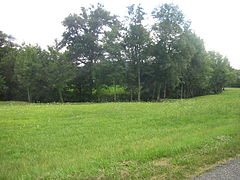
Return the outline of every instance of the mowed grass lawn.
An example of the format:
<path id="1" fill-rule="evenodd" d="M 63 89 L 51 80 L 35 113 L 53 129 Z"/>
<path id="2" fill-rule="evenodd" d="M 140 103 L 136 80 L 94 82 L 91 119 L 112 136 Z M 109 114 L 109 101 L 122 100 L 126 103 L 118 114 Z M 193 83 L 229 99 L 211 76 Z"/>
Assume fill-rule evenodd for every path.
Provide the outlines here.
<path id="1" fill-rule="evenodd" d="M 240 152 L 240 89 L 231 88 L 218 95 L 212 95 L 183 100 L 173 100 L 163 103 L 101 103 L 97 104 L 93 103 L 37 104 L 32 104 L 21 102 L 0 102 L 0 179 L 186 179 L 201 172 L 210 166 L 222 160 L 238 156 Z"/>

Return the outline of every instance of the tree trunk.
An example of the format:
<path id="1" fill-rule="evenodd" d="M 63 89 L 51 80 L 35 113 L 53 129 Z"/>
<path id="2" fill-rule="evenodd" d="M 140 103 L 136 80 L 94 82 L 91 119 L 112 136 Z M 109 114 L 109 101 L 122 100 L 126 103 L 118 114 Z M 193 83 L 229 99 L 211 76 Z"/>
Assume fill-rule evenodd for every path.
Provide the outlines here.
<path id="1" fill-rule="evenodd" d="M 141 83 L 140 70 L 140 63 L 138 63 L 138 100 L 140 103 L 141 99 Z"/>
<path id="2" fill-rule="evenodd" d="M 166 96 L 166 92 L 167 84 L 165 81 L 164 86 L 164 93 L 163 97 L 165 100 Z"/>
<path id="3" fill-rule="evenodd" d="M 194 95 L 193 89 L 191 87 L 190 92 L 190 96 L 193 97 Z"/>
<path id="4" fill-rule="evenodd" d="M 130 100 L 132 103 L 133 99 L 133 93 L 131 88 L 130 93 Z"/>
<path id="5" fill-rule="evenodd" d="M 152 100 L 154 100 L 156 88 L 156 83 L 155 81 L 153 87 Z"/>
<path id="6" fill-rule="evenodd" d="M 61 88 L 58 88 L 59 98 L 61 103 L 65 103 L 64 102 L 62 94 Z"/>
<path id="7" fill-rule="evenodd" d="M 92 94 L 94 84 L 95 82 L 93 71 L 93 61 L 91 61 L 89 65 L 89 73 L 90 83 L 89 92 L 91 102 L 93 99 L 93 92 Z"/>
<path id="8" fill-rule="evenodd" d="M 181 83 L 181 90 L 180 99 L 184 98 L 183 97 L 183 83 Z"/>
<path id="9" fill-rule="evenodd" d="M 116 88 L 116 84 L 114 80 L 114 99 L 115 103 L 117 101 Z"/>
<path id="10" fill-rule="evenodd" d="M 27 90 L 28 102 L 31 102 L 31 97 L 30 88 L 28 86 Z"/>
<path id="11" fill-rule="evenodd" d="M 161 100 L 160 99 L 161 89 L 161 83 L 159 83 L 158 91 L 157 94 L 158 92 L 157 97 L 157 101 Z"/>
<path id="12" fill-rule="evenodd" d="M 183 88 L 183 97 L 185 100 L 186 96 L 186 90 L 187 92 L 186 88 L 186 86 L 184 90 Z"/>

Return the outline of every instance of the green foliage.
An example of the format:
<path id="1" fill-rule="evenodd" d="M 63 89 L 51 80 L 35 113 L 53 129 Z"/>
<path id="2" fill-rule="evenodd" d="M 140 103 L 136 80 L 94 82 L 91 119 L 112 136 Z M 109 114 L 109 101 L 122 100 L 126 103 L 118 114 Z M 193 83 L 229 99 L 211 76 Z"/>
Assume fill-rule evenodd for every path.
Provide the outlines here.
<path id="1" fill-rule="evenodd" d="M 205 50 L 204 44 L 202 40 L 194 34 L 193 33 L 189 33 L 188 35 L 190 43 L 191 43 L 192 47 L 191 46 L 191 51 L 193 54 L 187 67 L 186 70 L 183 75 L 183 81 L 182 79 L 183 85 L 182 83 L 183 89 L 183 97 L 192 97 L 207 94 L 205 93 L 209 92 L 210 80 L 212 69 L 210 65 L 210 59 L 207 58 L 207 53 Z"/>
<path id="2" fill-rule="evenodd" d="M 1 94 L 5 92 L 6 92 L 7 88 L 6 83 L 4 77 L 0 75 L 0 94 Z"/>
<path id="3" fill-rule="evenodd" d="M 129 88 L 131 92 L 133 92 L 134 89 L 138 89 L 138 101 L 142 100 L 141 99 L 141 72 L 143 61 L 147 59 L 146 53 L 145 52 L 147 47 L 150 43 L 150 34 L 147 30 L 143 25 L 142 22 L 143 22 L 145 13 L 142 7 L 139 4 L 135 9 L 135 5 L 134 4 L 128 7 L 129 20 L 129 23 L 124 39 L 125 54 L 127 59 L 128 67 L 127 71 L 128 75 L 128 79 L 127 83 Z M 132 93 L 131 94 L 131 101 L 132 99 Z"/>
<path id="4" fill-rule="evenodd" d="M 52 47 L 49 47 L 49 52 L 48 56 L 49 60 L 49 64 L 47 68 L 47 72 L 45 72 L 49 75 L 47 76 L 48 80 L 49 85 L 50 83 L 51 88 L 57 90 L 59 94 L 59 100 L 62 102 L 64 102 L 62 93 L 63 93 L 64 88 L 68 85 L 66 84 L 71 81 L 75 76 L 75 69 L 74 65 L 68 58 L 68 52 L 66 52 L 63 54 L 59 52 L 58 51 L 58 50 Z"/>
<path id="5" fill-rule="evenodd" d="M 0 99 L 3 100 L 9 100 L 15 98 L 16 94 L 18 93 L 17 86 L 16 82 L 14 78 L 14 70 L 16 51 L 16 46 L 13 42 L 14 38 L 9 35 L 6 34 L 1 31 L 0 32 L 0 75 L 1 79 L 0 88 Z"/>
<path id="6" fill-rule="evenodd" d="M 95 82 L 96 82 L 94 69 L 96 63 L 100 61 L 100 59 L 103 55 L 104 51 L 102 44 L 103 37 L 108 31 L 107 29 L 117 23 L 115 16 L 111 16 L 109 12 L 105 10 L 101 4 L 98 4 L 96 7 L 92 6 L 86 9 L 87 8 L 82 7 L 79 15 L 76 14 L 70 15 L 64 20 L 63 25 L 67 28 L 63 35 L 62 44 L 68 48 L 71 59 L 78 65 L 84 65 L 84 68 L 86 68 L 86 72 L 85 76 L 87 76 L 88 80 L 87 84 L 83 84 L 86 86 L 85 89 L 88 89 L 88 98 L 93 101 L 92 91 L 96 86 Z"/>
<path id="7" fill-rule="evenodd" d="M 189 31 L 189 22 L 185 20 L 183 13 L 179 9 L 178 7 L 171 4 L 165 4 L 160 7 L 155 9 L 152 14 L 156 22 L 152 27 L 154 31 L 155 40 L 155 44 L 153 47 L 153 54 L 156 68 L 155 69 L 155 74 L 156 78 L 155 82 L 157 90 L 157 101 L 160 97 L 161 90 L 163 90 L 163 98 L 167 97 L 167 88 L 175 89 L 179 84 L 182 80 L 183 73 L 184 73 L 192 55 L 190 50 L 191 44 L 188 39 Z"/>
<path id="8" fill-rule="evenodd" d="M 73 59 L 77 63 L 81 63 L 85 64 L 90 63 L 95 63 L 102 54 L 103 50 L 101 45 L 98 43 L 101 41 L 101 37 L 105 32 L 107 27 L 110 27 L 114 22 L 114 17 L 112 17 L 108 11 L 104 10 L 102 5 L 98 4 L 96 8 L 93 6 L 87 9 L 83 7 L 81 8 L 81 12 L 79 15 L 75 14 L 72 14 L 65 18 L 63 24 L 66 28 L 66 32 L 64 32 L 62 41 L 63 45 L 66 45 Z"/>
<path id="9" fill-rule="evenodd" d="M 102 87 L 97 89 L 93 91 L 93 94 L 97 96 L 98 97 L 98 101 L 102 102 L 109 101 L 117 101 L 117 98 L 126 96 L 127 94 L 128 96 L 128 93 L 125 88 L 118 85 L 114 85 L 108 86 L 104 85 L 106 86 L 102 86 Z"/>
<path id="10" fill-rule="evenodd" d="M 12 37 L 0 31 L 0 100 L 27 100 L 31 102 L 42 102 L 69 101 L 78 102 L 123 101 L 160 101 L 167 98 L 186 98 L 222 92 L 223 88 L 227 86 L 239 87 L 239 71 L 230 67 L 228 59 L 216 52 L 207 52 L 202 39 L 193 32 L 190 27 L 190 22 L 186 20 L 182 11 L 176 6 L 172 4 L 164 4 L 153 10 L 152 14 L 154 25 L 145 25 L 146 19 L 146 13 L 140 5 L 132 5 L 128 7 L 128 15 L 125 19 L 121 19 L 104 9 L 103 5 L 98 4 L 88 8 L 82 7 L 79 14 L 71 14 L 63 20 L 63 24 L 66 29 L 61 40 L 53 47 L 44 50 L 37 46 L 27 45 L 19 46 L 13 43 Z M 106 87 L 112 87 L 116 90 L 123 86 L 126 93 L 120 95 L 114 90 L 112 95 L 103 95 L 102 90 Z M 106 98 L 102 96 L 112 96 Z"/>
<path id="11" fill-rule="evenodd" d="M 25 46 L 19 50 L 16 58 L 15 69 L 14 69 L 17 81 L 18 81 L 21 86 L 25 89 L 26 89 L 28 102 L 32 102 L 32 92 L 37 90 L 36 88 L 38 83 L 45 77 L 40 76 L 42 75 L 46 75 L 41 71 L 41 66 L 42 64 L 40 62 L 45 60 L 46 57 L 41 56 L 43 55 L 40 47 L 36 46 Z"/>
<path id="12" fill-rule="evenodd" d="M 224 159 L 235 157 L 240 153 L 240 132 L 239 125 L 240 89 L 227 89 L 224 93 L 183 100 L 174 100 L 163 103 L 91 103 L 39 104 L 16 102 L 0 102 L 0 122 L 1 126 L 0 143 L 0 179 L 95 179 L 99 178 L 110 179 L 188 179 L 195 173 Z"/>
<path id="13" fill-rule="evenodd" d="M 230 72 L 230 78 L 229 76 L 230 79 L 228 83 L 229 86 L 234 87 L 240 87 L 240 70 L 231 69 Z"/>
<path id="14" fill-rule="evenodd" d="M 13 40 L 15 39 L 11 36 L 6 34 L 1 31 L 0 32 L 0 56 L 2 57 L 4 54 L 4 50 L 14 46 Z"/>
<path id="15" fill-rule="evenodd" d="M 63 89 L 67 86 L 67 83 L 73 79 L 75 74 L 74 70 L 74 66 L 72 62 L 67 58 L 67 52 L 63 54 L 59 52 L 55 49 L 53 47 L 49 47 L 48 51 L 43 50 L 37 46 L 24 46 L 19 50 L 16 58 L 15 69 L 15 74 L 17 81 L 19 85 L 26 89 L 27 98 L 29 102 L 36 101 L 59 101 L 63 102 L 63 97 L 62 93 Z M 51 92 L 56 92 L 59 94 L 59 98 L 53 96 L 49 97 Z"/>
<path id="16" fill-rule="evenodd" d="M 117 85 L 116 87 L 114 86 L 108 86 L 101 88 L 98 92 L 98 93 L 106 95 L 114 95 L 115 93 L 118 94 L 126 94 L 126 92 L 124 88 Z"/>
<path id="17" fill-rule="evenodd" d="M 229 79 L 230 71 L 230 66 L 229 62 L 227 58 L 222 56 L 221 54 L 214 52 L 209 52 L 209 54 L 208 55 L 211 62 L 211 66 L 213 71 L 211 76 L 211 80 L 210 81 L 212 90 L 216 93 L 218 93 L 222 91 L 225 86 L 226 86 Z"/>

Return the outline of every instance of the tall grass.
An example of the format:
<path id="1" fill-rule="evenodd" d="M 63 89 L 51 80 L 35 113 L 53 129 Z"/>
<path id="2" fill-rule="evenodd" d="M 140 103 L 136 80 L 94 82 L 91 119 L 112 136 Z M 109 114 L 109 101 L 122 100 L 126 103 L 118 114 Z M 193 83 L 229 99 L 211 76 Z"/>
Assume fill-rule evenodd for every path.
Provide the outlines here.
<path id="1" fill-rule="evenodd" d="M 183 100 L 176 100 L 163 103 L 108 103 L 96 104 L 92 103 L 38 104 L 31 104 L 20 102 L 0 102 L 0 179 L 121 179 L 185 179 L 207 167 L 217 162 L 240 154 L 240 89 L 227 89 L 224 93 L 217 95 L 212 95 Z"/>

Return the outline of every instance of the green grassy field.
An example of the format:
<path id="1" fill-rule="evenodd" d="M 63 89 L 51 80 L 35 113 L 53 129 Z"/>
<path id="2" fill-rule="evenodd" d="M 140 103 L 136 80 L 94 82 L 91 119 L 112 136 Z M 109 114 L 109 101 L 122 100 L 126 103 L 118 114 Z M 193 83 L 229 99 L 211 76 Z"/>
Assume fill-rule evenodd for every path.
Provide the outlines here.
<path id="1" fill-rule="evenodd" d="M 208 167 L 224 159 L 238 156 L 240 152 L 240 89 L 227 89 L 224 93 L 217 95 L 212 95 L 183 100 L 173 100 L 163 103 L 108 103 L 96 104 L 92 103 L 60 104 L 30 104 L 22 102 L 0 102 L 0 179 L 186 179 L 201 172 Z"/>

